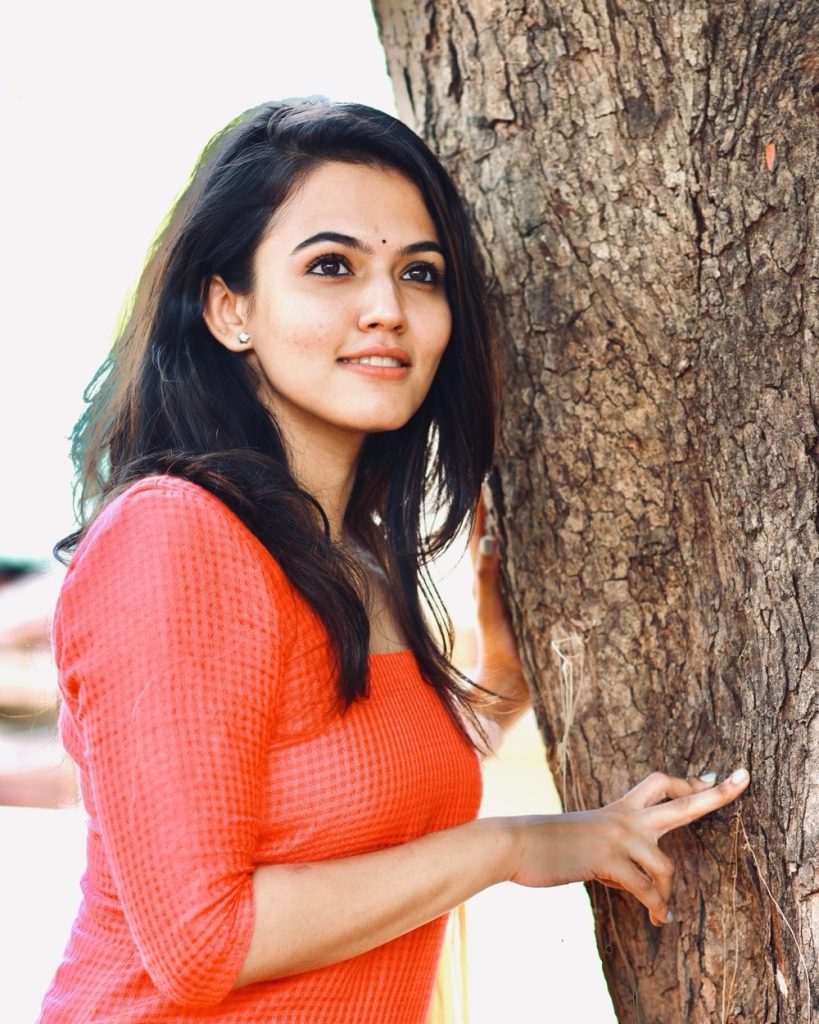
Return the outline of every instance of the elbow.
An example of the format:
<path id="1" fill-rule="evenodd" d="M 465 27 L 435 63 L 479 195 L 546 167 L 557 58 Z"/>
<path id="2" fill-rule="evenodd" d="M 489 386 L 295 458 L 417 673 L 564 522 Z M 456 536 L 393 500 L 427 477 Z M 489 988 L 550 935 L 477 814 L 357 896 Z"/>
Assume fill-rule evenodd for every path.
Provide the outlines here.
<path id="1" fill-rule="evenodd" d="M 150 966 L 147 972 L 156 989 L 168 1002 L 181 1009 L 204 1010 L 217 1007 L 229 993 L 233 986 L 233 979 L 219 972 L 218 978 L 213 969 L 206 971 L 193 965 L 171 969 L 166 965 L 158 969 L 155 964 Z"/>
<path id="2" fill-rule="evenodd" d="M 143 945 L 140 950 L 144 967 L 155 988 L 171 1003 L 181 1009 L 206 1010 L 218 1007 L 234 988 L 244 961 L 253 926 L 252 902 L 243 906 L 244 913 L 232 914 L 229 921 L 221 920 L 218 928 L 207 928 L 195 934 L 176 934 L 173 940 L 166 934 L 160 948 L 156 945 L 148 951 Z"/>
<path id="3" fill-rule="evenodd" d="M 171 986 L 157 986 L 162 995 L 175 1007 L 181 1009 L 203 1010 L 216 1008 L 222 1001 L 223 997 L 214 999 L 209 996 L 205 996 L 199 991 L 195 991 L 179 985 Z"/>

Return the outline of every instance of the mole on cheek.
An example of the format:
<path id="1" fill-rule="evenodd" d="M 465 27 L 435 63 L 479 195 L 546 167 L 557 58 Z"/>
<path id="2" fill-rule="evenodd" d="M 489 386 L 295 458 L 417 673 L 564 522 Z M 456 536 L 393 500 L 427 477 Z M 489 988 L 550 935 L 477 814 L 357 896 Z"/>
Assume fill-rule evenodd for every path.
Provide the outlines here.
<path id="1" fill-rule="evenodd" d="M 382 239 L 382 244 L 386 244 L 386 239 Z"/>

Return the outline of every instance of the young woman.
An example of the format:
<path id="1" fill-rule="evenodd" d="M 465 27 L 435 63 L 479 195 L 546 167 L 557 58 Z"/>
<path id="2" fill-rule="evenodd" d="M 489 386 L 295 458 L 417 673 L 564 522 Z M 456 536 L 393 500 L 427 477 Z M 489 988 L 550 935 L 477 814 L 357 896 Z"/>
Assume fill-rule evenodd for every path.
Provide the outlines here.
<path id="1" fill-rule="evenodd" d="M 61 545 L 73 554 L 54 623 L 54 641 L 63 697 L 62 736 L 78 767 L 90 824 L 83 899 L 65 957 L 44 1000 L 42 1024 L 106 1022 L 423 1022 L 448 910 L 501 879 L 538 887 L 591 878 L 634 892 L 657 925 L 669 919 L 672 866 L 658 846 L 660 836 L 736 798 L 747 782 L 747 772 L 720 784 L 652 775 L 618 802 L 601 810 L 548 817 L 475 820 L 481 794 L 474 718 L 508 721 L 527 703 L 516 648 L 503 613 L 491 543 L 477 556 L 482 655 L 476 688 L 449 665 L 445 615 L 438 609 L 436 638 L 422 605 L 438 608 L 424 569 L 474 514 L 492 455 L 498 389 L 483 279 L 466 217 L 449 178 L 423 143 L 393 117 L 359 105 L 271 103 L 240 117 L 210 144 L 150 257 L 128 322 L 101 372 L 75 437 L 85 525 Z"/>

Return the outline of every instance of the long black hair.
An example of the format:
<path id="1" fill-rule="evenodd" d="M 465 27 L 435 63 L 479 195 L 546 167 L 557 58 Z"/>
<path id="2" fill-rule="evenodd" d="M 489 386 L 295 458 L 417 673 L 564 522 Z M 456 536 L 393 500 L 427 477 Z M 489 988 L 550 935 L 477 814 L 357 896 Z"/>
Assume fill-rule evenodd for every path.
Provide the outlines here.
<path id="1" fill-rule="evenodd" d="M 451 664 L 452 628 L 427 571 L 428 562 L 448 546 L 473 514 L 493 454 L 499 387 L 482 268 L 463 205 L 447 173 L 422 140 L 396 118 L 363 105 L 314 100 L 263 104 L 241 116 L 210 141 L 151 251 L 123 329 L 86 393 L 87 406 L 72 434 L 79 529 L 56 545 L 57 556 L 67 559 L 104 503 L 140 477 L 161 472 L 179 475 L 209 490 L 231 508 L 263 543 L 323 622 L 335 657 L 339 698 L 344 708 L 368 692 L 369 624 L 363 601 L 364 577 L 357 560 L 332 540 L 322 506 L 293 479 L 280 430 L 258 396 L 258 380 L 251 366 L 214 340 L 202 318 L 208 283 L 218 273 L 235 293 L 253 293 L 253 257 L 276 211 L 313 169 L 332 160 L 398 170 L 418 186 L 439 234 L 447 266 L 446 285 L 453 329 L 428 395 L 407 424 L 396 430 L 367 436 L 344 521 L 344 531 L 377 560 L 388 579 L 399 625 L 428 683 L 437 689 L 454 718 L 456 704 L 469 709 L 468 688 Z M 424 602 L 432 613 L 434 628 L 424 613 Z"/>

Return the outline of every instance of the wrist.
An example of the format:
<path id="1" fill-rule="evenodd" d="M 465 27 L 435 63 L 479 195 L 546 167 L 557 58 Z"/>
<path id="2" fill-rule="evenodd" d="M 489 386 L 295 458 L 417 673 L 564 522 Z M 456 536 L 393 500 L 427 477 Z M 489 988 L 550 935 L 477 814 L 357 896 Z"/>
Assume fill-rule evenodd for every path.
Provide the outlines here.
<path id="1" fill-rule="evenodd" d="M 474 676 L 476 683 L 489 693 L 485 693 L 480 690 L 474 690 L 473 699 L 476 709 L 487 718 L 495 720 L 504 728 L 513 723 L 532 706 L 532 699 L 525 678 L 519 670 L 500 670 L 496 668 L 489 668 L 479 663 Z"/>
<path id="2" fill-rule="evenodd" d="M 522 671 L 518 666 L 495 665 L 479 660 L 475 670 L 475 678 L 479 684 L 501 697 L 511 702 L 527 702 L 531 699 L 527 683 Z"/>
<path id="3" fill-rule="evenodd" d="M 495 817 L 491 818 L 481 818 L 469 823 L 467 827 L 471 829 L 480 840 L 480 856 L 488 875 L 487 887 L 511 879 L 517 871 L 519 856 L 518 830 L 514 829 L 514 819 L 507 817 Z"/>

